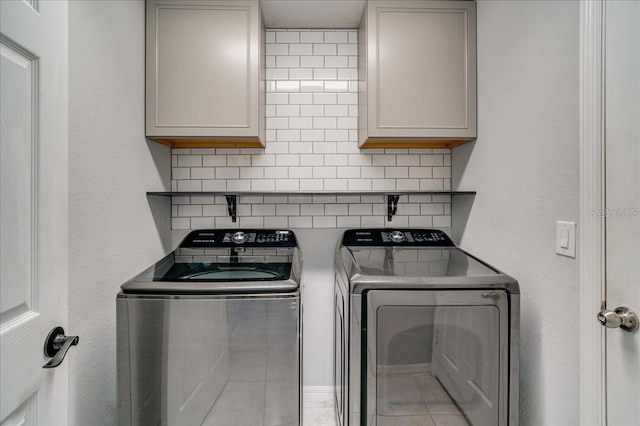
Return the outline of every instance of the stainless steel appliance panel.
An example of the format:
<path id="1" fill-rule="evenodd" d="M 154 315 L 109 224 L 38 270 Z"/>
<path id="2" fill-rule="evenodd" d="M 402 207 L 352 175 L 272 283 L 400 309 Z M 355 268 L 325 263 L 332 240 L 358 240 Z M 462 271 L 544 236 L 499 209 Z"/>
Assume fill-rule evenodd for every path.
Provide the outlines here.
<path id="1" fill-rule="evenodd" d="M 300 301 L 299 292 L 284 294 L 271 294 L 244 296 L 166 296 L 119 294 L 116 302 L 118 327 L 117 349 L 118 387 L 118 425 L 257 425 L 262 426 L 297 425 L 301 423 L 300 400 Z"/>
<path id="2" fill-rule="evenodd" d="M 335 317 L 336 339 L 335 370 L 337 416 L 338 426 L 403 424 L 408 421 L 432 424 L 431 414 L 451 415 L 450 419 L 476 425 L 518 426 L 519 417 L 519 362 L 520 306 L 519 287 L 516 280 L 458 248 L 439 230 L 424 230 L 359 229 L 346 231 L 338 245 L 335 257 Z M 409 389 L 415 383 L 413 396 Z"/>

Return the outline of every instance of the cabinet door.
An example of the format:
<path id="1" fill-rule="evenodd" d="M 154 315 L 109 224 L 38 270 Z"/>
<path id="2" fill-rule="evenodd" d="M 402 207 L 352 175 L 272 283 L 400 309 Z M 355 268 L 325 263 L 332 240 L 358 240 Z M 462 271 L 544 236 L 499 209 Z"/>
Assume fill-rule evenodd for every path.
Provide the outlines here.
<path id="1" fill-rule="evenodd" d="M 476 137 L 476 63 L 475 2 L 427 1 L 368 1 L 366 28 L 368 93 L 367 118 L 367 138 L 405 138 L 433 140 L 470 139 Z"/>
<path id="2" fill-rule="evenodd" d="M 258 1 L 178 1 L 156 0 L 147 2 L 147 135 L 157 140 L 158 137 L 196 138 L 227 138 L 258 137 L 260 19 Z"/>

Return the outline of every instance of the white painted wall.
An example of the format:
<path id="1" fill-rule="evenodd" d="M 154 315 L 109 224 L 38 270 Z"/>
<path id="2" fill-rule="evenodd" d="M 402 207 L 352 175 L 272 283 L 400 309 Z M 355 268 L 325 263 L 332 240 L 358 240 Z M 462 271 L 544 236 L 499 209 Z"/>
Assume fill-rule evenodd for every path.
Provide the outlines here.
<path id="1" fill-rule="evenodd" d="M 475 143 L 453 149 L 453 188 L 478 190 L 464 228 L 455 216 L 466 213 L 464 206 L 454 204 L 454 231 L 464 248 L 502 269 L 519 280 L 522 292 L 521 375 L 520 400 L 522 425 L 570 425 L 579 422 L 579 337 L 577 320 L 579 316 L 578 261 L 555 254 L 555 220 L 577 221 L 579 204 L 579 1 L 478 1 L 478 137 Z"/>
<path id="2" fill-rule="evenodd" d="M 170 149 L 144 139 L 144 1 L 97 1 L 69 2 L 69 244 L 69 333 L 80 335 L 80 344 L 69 352 L 69 416 L 71 425 L 112 425 L 116 423 L 115 312 L 115 298 L 121 283 L 159 258 L 169 249 L 169 200 L 147 200 L 145 192 L 149 190 L 166 190 L 170 184 Z"/>

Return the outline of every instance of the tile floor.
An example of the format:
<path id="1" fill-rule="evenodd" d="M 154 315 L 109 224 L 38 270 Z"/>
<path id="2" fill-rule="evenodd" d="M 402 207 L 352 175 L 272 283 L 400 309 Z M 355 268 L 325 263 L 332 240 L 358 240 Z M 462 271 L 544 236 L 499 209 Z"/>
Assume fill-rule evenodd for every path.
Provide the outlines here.
<path id="1" fill-rule="evenodd" d="M 381 376 L 379 388 L 377 426 L 467 426 L 469 424 L 435 377 L 428 373 L 418 374 L 401 374 Z M 305 399 L 303 413 L 303 426 L 336 426 L 333 401 L 325 399 L 312 399 Z"/>
<path id="2" fill-rule="evenodd" d="M 303 399 L 303 426 L 336 426 L 335 416 L 335 412 L 332 395 L 328 398 L 324 398 L 320 399 L 316 398 L 307 398 Z"/>

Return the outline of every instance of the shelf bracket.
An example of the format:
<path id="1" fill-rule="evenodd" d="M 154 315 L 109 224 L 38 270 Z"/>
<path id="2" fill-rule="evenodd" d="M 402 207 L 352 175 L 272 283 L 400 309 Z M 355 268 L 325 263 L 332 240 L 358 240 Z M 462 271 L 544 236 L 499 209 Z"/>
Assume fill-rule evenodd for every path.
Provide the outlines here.
<path id="1" fill-rule="evenodd" d="M 388 213 L 388 221 L 391 221 L 393 216 L 396 215 L 397 211 L 397 207 L 400 196 L 401 195 L 387 195 Z"/>
<path id="2" fill-rule="evenodd" d="M 225 195 L 228 211 L 228 215 L 232 218 L 232 222 L 235 223 L 237 220 L 237 195 Z"/>

